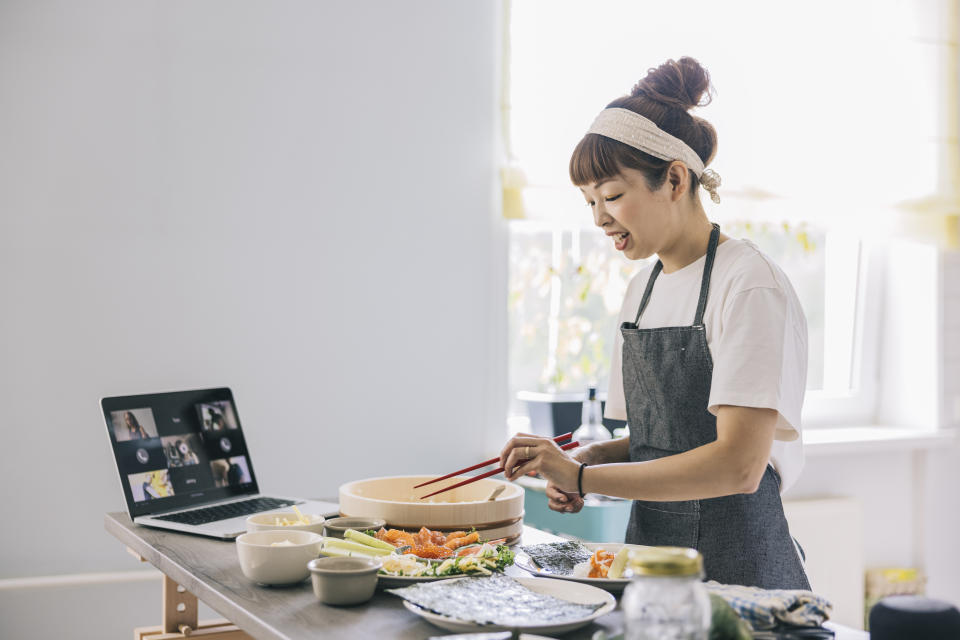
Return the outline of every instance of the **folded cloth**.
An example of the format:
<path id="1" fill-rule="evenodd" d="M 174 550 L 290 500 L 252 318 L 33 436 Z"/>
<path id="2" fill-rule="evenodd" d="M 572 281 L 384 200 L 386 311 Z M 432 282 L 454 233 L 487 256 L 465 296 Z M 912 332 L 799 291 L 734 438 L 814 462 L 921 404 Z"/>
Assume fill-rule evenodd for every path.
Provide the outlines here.
<path id="1" fill-rule="evenodd" d="M 705 583 L 708 592 L 717 595 L 729 603 L 734 610 L 756 630 L 765 630 L 772 629 L 780 623 L 804 627 L 819 627 L 830 615 L 833 606 L 827 599 L 810 591 L 802 590 L 768 590 L 738 585 L 725 585 L 711 580 Z"/>

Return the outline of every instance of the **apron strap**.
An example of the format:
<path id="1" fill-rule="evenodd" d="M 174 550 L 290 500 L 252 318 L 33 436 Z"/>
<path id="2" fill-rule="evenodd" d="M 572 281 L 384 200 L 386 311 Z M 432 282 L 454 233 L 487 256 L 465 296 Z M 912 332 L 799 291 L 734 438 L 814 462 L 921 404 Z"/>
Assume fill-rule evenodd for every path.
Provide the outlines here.
<path id="1" fill-rule="evenodd" d="M 693 326 L 700 326 L 703 322 L 703 317 L 707 300 L 713 264 L 719 240 L 720 227 L 717 223 L 713 223 L 708 245 L 704 268 L 698 305 Z M 650 275 L 633 325 L 638 327 L 640 318 L 650 299 L 655 282 L 663 267 L 662 262 L 658 259 Z"/>
<path id="2" fill-rule="evenodd" d="M 703 318 L 707 301 L 712 270 L 716 251 L 719 241 L 720 226 L 713 222 L 713 229 L 711 232 L 705 262 L 699 300 L 693 326 L 701 326 L 703 323 Z"/>
<path id="3" fill-rule="evenodd" d="M 639 325 L 639 320 L 649 301 L 655 281 L 657 278 L 663 267 L 662 262 L 658 259 L 649 277 L 634 323 L 635 327 Z"/>

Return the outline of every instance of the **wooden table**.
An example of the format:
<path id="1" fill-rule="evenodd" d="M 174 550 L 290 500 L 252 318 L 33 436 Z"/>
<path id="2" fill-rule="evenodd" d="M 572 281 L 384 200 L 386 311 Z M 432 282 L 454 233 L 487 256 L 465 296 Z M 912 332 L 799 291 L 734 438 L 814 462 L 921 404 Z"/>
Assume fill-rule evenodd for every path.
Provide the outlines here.
<path id="1" fill-rule="evenodd" d="M 105 515 L 105 529 L 138 556 L 165 574 L 163 594 L 164 618 L 162 627 L 138 629 L 137 639 L 164 640 L 186 637 L 181 628 L 192 638 L 239 640 L 251 636 L 260 640 L 291 640 L 307 638 L 398 639 L 422 639 L 450 634 L 404 608 L 399 597 L 378 590 L 371 601 L 357 606 L 339 607 L 323 605 L 315 597 L 309 580 L 292 587 L 260 587 L 242 575 L 234 543 L 135 525 L 126 513 L 118 512 Z M 588 640 L 598 629 L 605 629 L 610 636 L 623 630 L 622 616 L 619 608 L 583 628 L 562 637 Z M 555 536 L 525 525 L 522 537 L 524 545 L 561 540 Z M 205 626 L 197 621 L 197 598 L 226 618 Z M 527 573 L 516 567 L 508 567 L 507 574 L 526 578 Z"/>

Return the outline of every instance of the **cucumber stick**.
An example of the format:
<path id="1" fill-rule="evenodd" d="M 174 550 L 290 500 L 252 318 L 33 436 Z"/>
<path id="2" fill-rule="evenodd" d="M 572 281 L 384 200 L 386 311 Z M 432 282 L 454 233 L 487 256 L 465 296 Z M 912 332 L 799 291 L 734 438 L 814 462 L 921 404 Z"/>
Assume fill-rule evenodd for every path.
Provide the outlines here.
<path id="1" fill-rule="evenodd" d="M 608 572 L 607 577 L 613 579 L 620 579 L 622 576 L 626 566 L 630 550 L 629 546 L 625 545 L 616 553 Z"/>
<path id="2" fill-rule="evenodd" d="M 345 538 L 371 547 L 385 550 L 392 553 L 396 548 L 388 542 L 380 540 L 374 537 L 352 529 L 347 529 L 344 534 Z"/>
<path id="3" fill-rule="evenodd" d="M 374 556 L 367 553 L 362 553 L 357 551 L 347 550 L 331 547 L 325 547 L 320 550 L 321 555 L 325 556 L 348 557 L 356 557 L 374 559 L 379 558 L 379 556 Z"/>
<path id="4" fill-rule="evenodd" d="M 393 551 L 374 547 L 348 540 L 326 537 L 323 542 L 322 547 L 323 550 L 330 549 L 337 549 L 347 551 L 353 551 L 371 556 L 381 556 L 390 554 Z"/>
<path id="5" fill-rule="evenodd" d="M 607 577 L 613 579 L 622 579 L 628 563 L 630 554 L 634 551 L 639 551 L 652 548 L 648 546 L 640 545 L 624 544 L 621 548 L 615 555 L 614 559 L 608 571 Z"/>

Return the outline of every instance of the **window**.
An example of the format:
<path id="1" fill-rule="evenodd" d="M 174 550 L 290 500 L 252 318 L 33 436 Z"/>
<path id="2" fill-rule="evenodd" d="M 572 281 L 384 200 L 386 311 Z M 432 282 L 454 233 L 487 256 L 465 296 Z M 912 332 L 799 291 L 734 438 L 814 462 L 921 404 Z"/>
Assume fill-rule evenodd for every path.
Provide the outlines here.
<path id="1" fill-rule="evenodd" d="M 596 2 L 513 0 L 510 11 L 509 70 L 506 86 L 508 168 L 522 177 L 522 219 L 510 220 L 509 362 L 512 415 L 525 412 L 516 397 L 519 391 L 581 392 L 590 381 L 605 389 L 616 318 L 628 280 L 642 266 L 619 257 L 593 225 L 579 193 L 567 180 L 569 154 L 597 112 L 639 80 L 649 67 L 686 54 L 696 58 L 710 71 L 716 90 L 712 104 L 696 111 L 718 129 L 720 150 L 711 166 L 723 177 L 720 206 L 702 197 L 707 214 L 733 236 L 751 238 L 789 274 L 808 318 L 810 354 L 805 423 L 874 420 L 876 397 L 873 363 L 877 313 L 871 311 L 883 256 L 874 250 L 871 237 L 889 231 L 904 211 L 934 206 L 950 188 L 948 142 L 956 126 L 947 110 L 955 31 L 951 2 L 853 1 L 842 3 L 691 2 L 677 5 L 606 0 Z"/>

